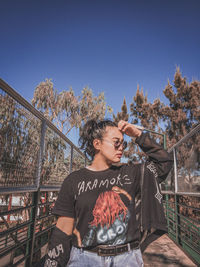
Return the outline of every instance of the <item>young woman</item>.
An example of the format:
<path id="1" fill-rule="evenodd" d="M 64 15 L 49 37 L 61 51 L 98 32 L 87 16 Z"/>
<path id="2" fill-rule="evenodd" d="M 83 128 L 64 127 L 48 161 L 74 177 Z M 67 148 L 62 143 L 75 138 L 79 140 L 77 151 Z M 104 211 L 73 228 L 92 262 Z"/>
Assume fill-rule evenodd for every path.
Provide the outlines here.
<path id="1" fill-rule="evenodd" d="M 53 210 L 54 214 L 59 216 L 56 226 L 52 234 L 45 266 L 91 267 L 112 266 L 119 267 L 123 266 L 130 267 L 134 267 L 143 266 L 143 262 L 141 252 L 148 244 L 167 231 L 165 218 L 162 206 L 162 196 L 159 191 L 158 183 L 165 179 L 171 168 L 173 160 L 171 155 L 167 153 L 164 149 L 150 138 L 148 134 L 139 130 L 133 125 L 125 121 L 120 121 L 117 126 L 114 122 L 107 120 L 97 122 L 93 120 L 89 120 L 85 125 L 81 133 L 80 139 L 81 147 L 92 160 L 91 165 L 70 174 L 64 181 Z M 124 133 L 131 137 L 136 137 L 135 141 L 146 154 L 148 158 L 145 164 L 116 164 L 119 163 L 126 145 L 123 138 Z"/>

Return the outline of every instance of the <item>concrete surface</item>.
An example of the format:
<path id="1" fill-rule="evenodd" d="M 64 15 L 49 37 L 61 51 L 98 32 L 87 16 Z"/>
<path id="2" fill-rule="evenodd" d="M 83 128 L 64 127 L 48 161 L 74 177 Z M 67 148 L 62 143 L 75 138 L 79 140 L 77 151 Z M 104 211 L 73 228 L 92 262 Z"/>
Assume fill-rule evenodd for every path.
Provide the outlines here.
<path id="1" fill-rule="evenodd" d="M 145 251 L 143 255 L 143 258 L 145 265 L 143 266 L 148 267 L 196 267 L 197 265 L 192 262 L 187 256 L 167 235 L 164 235 L 149 245 Z"/>

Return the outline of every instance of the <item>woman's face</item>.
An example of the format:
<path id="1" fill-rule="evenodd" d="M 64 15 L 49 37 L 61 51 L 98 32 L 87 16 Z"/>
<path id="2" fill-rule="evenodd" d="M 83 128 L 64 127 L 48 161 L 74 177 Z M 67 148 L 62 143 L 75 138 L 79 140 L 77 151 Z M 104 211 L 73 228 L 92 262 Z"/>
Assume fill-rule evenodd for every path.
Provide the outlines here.
<path id="1" fill-rule="evenodd" d="M 99 154 L 102 158 L 103 159 L 110 162 L 111 163 L 116 163 L 120 162 L 123 152 L 123 135 L 120 130 L 116 127 L 112 127 L 108 126 L 107 125 L 105 133 L 99 145 L 99 149 L 98 149 L 100 154 Z"/>

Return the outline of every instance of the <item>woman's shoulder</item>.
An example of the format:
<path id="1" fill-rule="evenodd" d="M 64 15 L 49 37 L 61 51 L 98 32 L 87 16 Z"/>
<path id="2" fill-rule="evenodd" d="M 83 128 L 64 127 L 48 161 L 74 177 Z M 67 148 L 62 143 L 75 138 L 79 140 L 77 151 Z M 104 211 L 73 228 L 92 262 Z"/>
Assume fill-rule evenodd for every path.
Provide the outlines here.
<path id="1" fill-rule="evenodd" d="M 126 163 L 120 163 L 112 166 L 114 170 L 115 169 L 117 170 L 124 169 L 135 169 L 140 168 L 141 164 L 141 163 L 130 161 Z"/>
<path id="2" fill-rule="evenodd" d="M 81 168 L 81 169 L 73 171 L 67 175 L 63 182 L 64 183 L 71 183 L 71 182 L 76 180 L 79 179 L 82 174 L 84 174 L 85 170 L 85 168 Z"/>

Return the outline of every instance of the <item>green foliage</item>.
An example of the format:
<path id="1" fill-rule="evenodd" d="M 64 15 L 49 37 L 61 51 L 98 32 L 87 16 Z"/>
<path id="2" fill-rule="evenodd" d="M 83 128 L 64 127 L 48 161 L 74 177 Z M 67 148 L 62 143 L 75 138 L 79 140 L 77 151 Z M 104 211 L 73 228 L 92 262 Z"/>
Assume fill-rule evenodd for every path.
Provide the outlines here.
<path id="1" fill-rule="evenodd" d="M 104 94 L 102 91 L 98 96 L 94 96 L 92 90 L 87 87 L 84 88 L 81 93 L 81 96 L 76 96 L 72 88 L 67 91 L 65 90 L 60 93 L 59 94 L 55 88 L 54 90 L 53 84 L 50 79 L 46 79 L 46 81 L 42 82 L 36 87 L 32 101 L 33 106 L 39 110 L 44 113 L 44 116 L 54 123 L 58 128 L 61 131 L 67 135 L 73 127 L 80 128 L 83 123 L 90 119 L 104 119 L 106 112 L 112 113 L 112 108 L 106 105 Z"/>
<path id="2" fill-rule="evenodd" d="M 178 141 L 192 129 L 200 120 L 200 81 L 193 81 L 189 84 L 184 76 L 183 78 L 181 74 L 179 68 L 177 68 L 174 78 L 174 88 L 169 81 L 163 92 L 169 101 L 169 105 L 163 105 L 161 110 L 162 118 L 166 123 L 166 128 L 165 130 L 169 138 L 170 145 L 174 145 Z"/>
<path id="3" fill-rule="evenodd" d="M 130 106 L 132 121 L 132 123 L 136 124 L 140 124 L 146 128 L 156 131 L 160 133 L 166 133 L 168 137 L 168 142 L 169 146 L 173 145 L 185 135 L 199 122 L 200 118 L 200 81 L 194 81 L 189 84 L 186 82 L 186 78 L 183 78 L 180 72 L 179 68 L 177 68 L 174 78 L 174 87 L 169 82 L 163 91 L 169 102 L 169 105 L 161 102 L 160 99 L 155 99 L 153 103 L 148 102 L 147 96 L 144 97 L 143 90 L 140 91 L 138 86 L 136 96 L 134 96 L 133 101 Z"/>
<path id="4" fill-rule="evenodd" d="M 113 119 L 115 123 L 117 123 L 121 120 L 128 121 L 129 117 L 128 111 L 127 110 L 127 106 L 125 96 L 123 102 L 121 109 L 121 112 L 118 112 L 116 116 L 113 114 Z"/>
<path id="5" fill-rule="evenodd" d="M 174 82 L 172 86 L 169 81 L 163 92 L 168 100 L 170 104 L 165 104 L 160 101 L 160 99 L 155 99 L 153 103 L 149 103 L 147 96 L 143 94 L 143 89 L 140 90 L 138 85 L 136 94 L 133 98 L 133 101 L 130 105 L 130 113 L 131 123 L 141 125 L 150 130 L 166 134 L 168 147 L 170 147 L 175 144 L 189 132 L 200 121 L 200 81 L 193 81 L 189 84 L 184 76 L 183 78 L 178 67 L 174 77 Z M 141 159 L 143 155 L 134 144 L 134 141 L 130 141 L 128 149 L 124 154 L 132 160 Z M 191 151 L 195 150 L 196 152 L 200 151 L 200 136 L 197 136 L 190 149 L 185 147 L 182 152 L 182 162 L 185 162 Z M 162 142 L 161 138 L 156 136 L 157 137 Z"/>
<path id="6" fill-rule="evenodd" d="M 152 105 L 148 100 L 147 95 L 144 96 L 142 88 L 140 92 L 139 85 L 137 88 L 136 94 L 133 98 L 133 102 L 130 104 L 130 108 L 132 120 L 133 125 L 134 124 L 139 124 L 150 130 L 161 132 L 161 128 L 159 126 L 159 122 L 161 114 L 160 113 L 160 109 L 163 105 L 160 101 L 160 99 L 155 99 Z"/>

